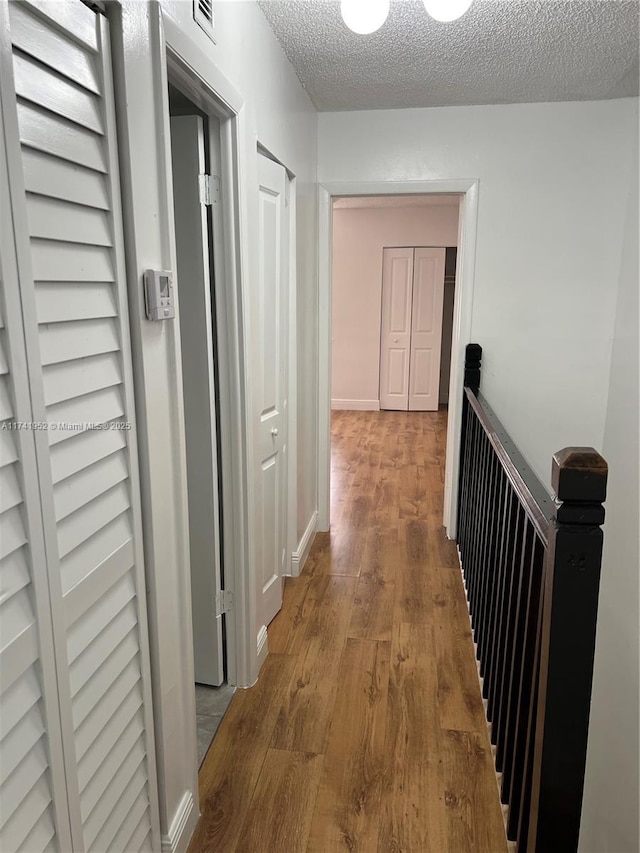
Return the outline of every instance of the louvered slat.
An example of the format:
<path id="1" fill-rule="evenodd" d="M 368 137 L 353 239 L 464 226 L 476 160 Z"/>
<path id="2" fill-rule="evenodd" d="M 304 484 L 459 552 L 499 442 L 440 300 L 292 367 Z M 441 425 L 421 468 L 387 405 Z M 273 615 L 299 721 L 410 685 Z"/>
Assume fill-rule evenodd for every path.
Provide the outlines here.
<path id="1" fill-rule="evenodd" d="M 61 427 L 47 432 L 50 445 L 76 437 L 93 424 L 101 424 L 105 425 L 120 418 L 124 413 L 124 403 L 120 389 L 114 386 L 91 394 L 84 395 L 80 398 L 74 398 L 49 407 L 47 412 L 49 422 L 56 424 L 71 424 L 71 427 Z"/>
<path id="2" fill-rule="evenodd" d="M 108 590 L 133 568 L 135 563 L 133 540 L 129 539 L 114 551 L 101 563 L 97 565 L 66 593 L 64 601 L 66 611 L 65 616 L 67 624 L 71 624 L 87 611 L 98 599 L 107 594 Z"/>
<path id="3" fill-rule="evenodd" d="M 115 746 L 109 750 L 104 760 L 97 761 L 91 750 L 86 753 L 88 763 L 84 765 L 85 758 L 81 759 L 82 767 L 86 766 L 91 773 L 82 789 L 82 816 L 86 820 L 98 806 L 113 781 L 117 779 L 120 770 L 127 761 L 133 762 L 136 768 L 144 757 L 144 742 L 137 730 L 138 726 L 122 725 L 122 719 L 127 719 L 127 711 L 131 719 L 136 713 L 136 701 L 140 699 L 140 690 L 132 689 L 110 718 L 106 726 L 115 721 L 112 734 L 115 739 Z M 101 828 L 111 809 L 110 807 L 97 827 L 94 821 L 94 831 L 92 841 Z M 104 745 L 94 741 L 91 749 L 95 746 L 97 751 L 104 749 Z M 125 784 L 121 781 L 119 789 L 121 793 Z M 122 729 L 122 734 L 117 733 Z M 95 766 L 95 772 L 91 772 Z"/>
<path id="4" fill-rule="evenodd" d="M 23 153 L 23 161 L 25 189 L 29 192 L 71 202 L 79 203 L 88 207 L 108 210 L 110 206 L 107 189 L 102 174 L 36 150 L 24 148 Z"/>
<path id="5" fill-rule="evenodd" d="M 26 535 L 22 519 L 19 508 L 15 507 L 0 515 L 0 559 L 2 559 L 26 543 Z"/>
<path id="6" fill-rule="evenodd" d="M 18 636 L 28 629 L 33 622 L 33 609 L 28 589 L 23 586 L 4 598 L 0 606 L 0 647 L 4 648 L 13 638 Z"/>
<path id="7" fill-rule="evenodd" d="M 4 784 L 7 779 L 44 734 L 45 729 L 39 707 L 34 706 L 26 713 L 21 721 L 16 725 L 2 742 L 2 764 L 0 768 L 0 784 Z"/>
<path id="8" fill-rule="evenodd" d="M 71 593 L 88 575 L 87 567 L 101 565 L 107 561 L 111 555 L 131 541 L 131 529 L 129 519 L 125 516 L 120 516 L 104 527 L 92 537 L 73 551 L 61 561 L 61 578 L 63 590 L 65 597 Z"/>
<path id="9" fill-rule="evenodd" d="M 79 46 L 75 42 L 58 31 L 46 31 L 30 13 L 21 4 L 17 4 L 11 15 L 12 42 L 21 51 L 33 57 L 69 79 L 96 94 L 100 94 L 101 89 L 95 66 L 86 50 Z"/>
<path id="10" fill-rule="evenodd" d="M 32 666 L 38 661 L 39 655 L 37 630 L 34 623 L 0 649 L 0 692 L 4 692 Z"/>
<path id="11" fill-rule="evenodd" d="M 51 461 L 53 481 L 54 485 L 75 473 L 126 446 L 126 430 L 106 429 L 108 430 L 92 430 L 77 435 L 72 442 L 66 442 L 51 448 Z"/>
<path id="12" fill-rule="evenodd" d="M 55 838 L 55 827 L 48 810 L 41 815 L 33 828 L 24 840 L 17 853 L 54 853 L 59 853 Z"/>
<path id="13" fill-rule="evenodd" d="M 121 765 L 109 773 L 107 786 L 100 796 L 95 806 L 85 820 L 86 833 L 85 837 L 88 845 L 92 845 L 96 837 L 103 827 L 130 783 L 138 787 L 144 778 L 146 771 L 143 765 L 144 759 L 144 750 L 140 748 L 140 739 L 137 743 L 138 748 L 133 750 L 126 756 Z"/>
<path id="14" fill-rule="evenodd" d="M 36 294 L 38 317 L 39 323 L 53 323 L 74 320 L 84 320 L 118 316 L 112 283 L 96 283 L 92 284 L 76 283 L 47 283 L 36 284 Z"/>
<path id="15" fill-rule="evenodd" d="M 77 761 L 81 760 L 87 750 L 94 741 L 97 735 L 110 719 L 129 693 L 138 682 L 140 677 L 135 658 L 122 671 L 114 682 L 103 701 L 99 702 L 79 726 L 76 731 L 76 753 Z"/>
<path id="16" fill-rule="evenodd" d="M 129 489 L 127 483 L 121 483 L 93 500 L 62 520 L 58 524 L 58 544 L 60 557 L 64 557 L 79 545 L 87 540 L 114 519 L 123 514 L 130 507 L 129 496 Z"/>
<path id="17" fill-rule="evenodd" d="M 141 822 L 138 829 L 132 837 L 130 844 L 131 851 L 137 851 L 137 853 L 153 853 L 153 849 L 150 831 L 146 823 Z"/>
<path id="18" fill-rule="evenodd" d="M 4 334 L 4 330 L 0 327 L 0 375 L 8 374 L 9 370 L 5 349 L 4 340 L 3 342 Z"/>
<path id="19" fill-rule="evenodd" d="M 33 848 L 27 847 L 25 840 L 31 837 L 31 833 L 40 822 L 42 818 L 48 823 L 53 824 L 50 814 L 48 814 L 51 801 L 50 790 L 46 779 L 43 775 L 25 797 L 3 827 L 1 835 L 3 850 L 14 851 L 23 850 L 27 853 L 32 853 Z"/>
<path id="20" fill-rule="evenodd" d="M 45 324 L 42 328 L 40 334 L 40 343 L 42 364 L 46 366 L 98 354 L 119 350 L 120 344 L 116 325 L 113 319 L 109 318 L 88 320 L 83 322 L 61 322 L 54 324 Z"/>
<path id="21" fill-rule="evenodd" d="M 22 502 L 21 488 L 19 483 L 16 469 L 16 465 L 10 465 L 3 472 L 2 487 L 0 491 L 0 512 L 3 512 L 16 506 Z M 0 596 L 3 595 L 3 590 L 0 590 Z"/>
<path id="22" fill-rule="evenodd" d="M 68 478 L 54 489 L 54 501 L 57 520 L 61 520 L 82 506 L 110 489 L 128 477 L 128 464 L 125 453 L 121 451 L 103 458 L 88 468 L 83 469 L 80 473 Z"/>
<path id="23" fill-rule="evenodd" d="M 123 821 L 120 809 L 116 808 L 112 814 L 111 818 L 105 826 L 94 843 L 89 849 L 90 853 L 97 853 L 102 850 L 128 850 L 129 841 L 139 825 L 141 821 L 148 821 L 148 815 L 149 805 L 145 790 L 136 791 L 137 786 L 130 784 L 122 799 L 122 803 L 130 803 L 133 799 L 133 804 Z"/>
<path id="24" fill-rule="evenodd" d="M 106 354 L 100 354 L 92 357 L 86 356 L 73 360 L 69 363 L 59 363 L 46 367 L 43 373 L 45 397 L 46 405 L 52 405 L 70 398 L 83 396 L 121 383 L 122 379 L 122 373 L 119 359 L 117 353 L 111 352 Z"/>
<path id="25" fill-rule="evenodd" d="M 18 459 L 18 455 L 12 431 L 7 429 L 2 429 L 0 432 L 0 468 L 10 464 L 14 462 Z"/>
<path id="26" fill-rule="evenodd" d="M 100 652 L 94 649 L 94 644 L 99 636 L 119 615 L 135 597 L 135 589 L 132 578 L 128 575 L 116 583 L 76 621 L 70 627 L 68 631 L 68 656 L 72 671 L 75 660 L 82 660 L 82 656 L 90 657 Z M 125 636 L 129 633 L 126 629 L 121 636 Z"/>
<path id="27" fill-rule="evenodd" d="M 10 777 L 10 784 L 3 785 L 0 795 L 2 806 L 0 813 L 0 827 L 4 825 L 8 816 L 14 812 L 30 791 L 48 769 L 48 762 L 45 748 L 41 737 L 21 760 Z"/>
<path id="28" fill-rule="evenodd" d="M 4 739 L 14 726 L 29 712 L 31 708 L 39 702 L 40 696 L 40 686 L 35 670 L 30 668 L 8 688 L 2 697 L 2 713 L 0 717 L 0 741 Z"/>
<path id="29" fill-rule="evenodd" d="M 125 637 L 135 628 L 136 622 L 135 606 L 129 601 L 128 606 L 124 607 L 103 629 L 96 637 L 89 648 L 74 662 L 70 670 L 70 678 L 72 695 L 76 695 L 118 646 L 123 636 Z"/>
<path id="30" fill-rule="evenodd" d="M 78 764 L 78 780 L 82 801 L 85 790 L 90 782 L 98 773 L 104 776 L 105 786 L 112 777 L 110 772 L 105 771 L 104 766 L 108 756 L 119 756 L 122 761 L 129 750 L 123 747 L 121 741 L 124 735 L 131 737 L 142 734 L 144 728 L 141 716 L 139 712 L 142 704 L 142 699 L 140 691 L 133 689 L 106 724 Z"/>
<path id="31" fill-rule="evenodd" d="M 98 37 L 95 18 L 95 14 L 85 6 L 73 0 L 56 0 L 55 4 L 47 0 L 28 0 L 29 11 L 33 10 L 31 27 L 42 27 L 47 36 L 62 30 L 65 37 L 72 39 L 87 51 L 90 57 L 99 50 Z"/>
<path id="32" fill-rule="evenodd" d="M 7 419 L 11 416 L 12 408 L 10 397 L 7 377 L 0 374 L 0 419 L 3 420 Z"/>
<path id="33" fill-rule="evenodd" d="M 29 148 L 59 157 L 63 160 L 103 173 L 107 172 L 107 164 L 99 136 L 87 130 L 83 130 L 65 122 L 56 116 L 29 104 L 19 102 L 18 109 L 22 144 Z"/>
<path id="34" fill-rule="evenodd" d="M 113 243 L 106 212 L 98 209 L 29 192 L 27 198 L 27 211 L 30 234 L 34 237 L 73 243 L 85 243 L 90 245 L 109 246 Z"/>
<path id="35" fill-rule="evenodd" d="M 73 707 L 73 718 L 76 729 L 82 724 L 91 712 L 110 690 L 118 677 L 138 654 L 139 647 L 135 633 L 130 632 L 120 643 L 111 655 L 102 665 L 99 678 L 92 677 L 74 698 Z"/>
<path id="36" fill-rule="evenodd" d="M 103 128 L 99 110 L 99 99 L 92 94 L 70 82 L 49 68 L 44 68 L 30 57 L 23 55 L 19 51 L 14 54 L 14 76 L 16 93 L 20 98 L 59 116 L 66 121 L 73 122 L 93 132 L 102 134 Z"/>

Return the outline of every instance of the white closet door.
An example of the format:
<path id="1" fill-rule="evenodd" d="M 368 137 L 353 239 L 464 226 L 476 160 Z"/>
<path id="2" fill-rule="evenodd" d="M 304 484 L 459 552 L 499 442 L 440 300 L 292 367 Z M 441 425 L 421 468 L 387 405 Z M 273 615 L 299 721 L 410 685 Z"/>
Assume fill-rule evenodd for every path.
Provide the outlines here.
<path id="1" fill-rule="evenodd" d="M 72 849 L 66 796 L 51 624 L 33 430 L 15 428 L 15 424 L 32 422 L 24 341 L 4 143 L 4 135 L 0 132 L 0 361 L 0 850 L 28 853 Z"/>
<path id="2" fill-rule="evenodd" d="M 382 312 L 381 327 L 380 390 L 380 409 L 401 410 L 408 410 L 409 369 L 410 364 L 413 263 L 414 250 L 410 248 L 384 248 L 383 254 Z"/>
<path id="3" fill-rule="evenodd" d="M 409 411 L 434 411 L 438 409 L 441 353 L 445 258 L 445 248 L 416 248 L 414 259 L 413 288 L 413 301 L 411 327 L 411 352 L 409 386 Z"/>
<path id="4" fill-rule="evenodd" d="M 17 104 L 3 105 L 17 237 L 19 271 L 33 417 L 57 426 L 35 434 L 51 606 L 67 788 L 73 851 L 139 851 L 159 848 L 157 804 L 133 393 L 108 26 L 105 18 L 76 0 L 69 2 L 11 3 L 9 12 L 13 50 L 12 68 Z M 8 88 L 6 53 L 3 47 L 4 90 Z"/>
<path id="5" fill-rule="evenodd" d="M 286 175 L 283 167 L 258 153 L 258 202 L 259 206 L 258 289 L 256 296 L 259 338 L 256 344 L 256 375 L 258 455 L 259 525 L 257 562 L 262 582 L 262 593 L 258 604 L 260 624 L 267 626 L 282 606 L 283 575 L 286 569 L 287 469 L 287 385 L 288 337 L 287 320 L 288 312 L 286 264 L 287 244 L 285 205 Z"/>

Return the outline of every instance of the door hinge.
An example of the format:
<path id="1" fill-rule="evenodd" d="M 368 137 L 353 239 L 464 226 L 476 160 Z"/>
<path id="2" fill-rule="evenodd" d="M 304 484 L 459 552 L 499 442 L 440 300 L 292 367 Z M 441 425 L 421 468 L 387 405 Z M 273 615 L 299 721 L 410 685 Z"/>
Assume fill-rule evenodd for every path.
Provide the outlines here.
<path id="1" fill-rule="evenodd" d="M 233 592 L 223 590 L 216 594 L 216 617 L 218 617 L 233 610 Z"/>
<path id="2" fill-rule="evenodd" d="M 199 190 L 199 197 L 200 203 L 209 206 L 218 204 L 220 192 L 220 177 L 215 175 L 202 174 L 198 176 Z"/>

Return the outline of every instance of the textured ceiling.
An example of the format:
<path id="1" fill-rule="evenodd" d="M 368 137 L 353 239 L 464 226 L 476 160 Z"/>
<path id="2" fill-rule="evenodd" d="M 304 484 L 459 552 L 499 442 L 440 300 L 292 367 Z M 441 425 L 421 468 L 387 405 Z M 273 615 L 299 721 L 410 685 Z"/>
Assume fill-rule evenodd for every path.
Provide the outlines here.
<path id="1" fill-rule="evenodd" d="M 639 0 L 476 0 L 464 17 L 451 23 L 438 23 L 428 16 L 421 0 L 392 0 L 388 20 L 378 32 L 365 36 L 354 34 L 343 24 L 338 0 L 259 0 L 261 7 L 314 104 L 321 111 L 603 99 L 638 95 Z"/>
<path id="2" fill-rule="evenodd" d="M 337 197 L 333 202 L 334 209 L 375 208 L 420 207 L 455 207 L 459 205 L 459 196 L 446 194 L 433 194 L 429 195 L 371 196 L 353 196 Z"/>

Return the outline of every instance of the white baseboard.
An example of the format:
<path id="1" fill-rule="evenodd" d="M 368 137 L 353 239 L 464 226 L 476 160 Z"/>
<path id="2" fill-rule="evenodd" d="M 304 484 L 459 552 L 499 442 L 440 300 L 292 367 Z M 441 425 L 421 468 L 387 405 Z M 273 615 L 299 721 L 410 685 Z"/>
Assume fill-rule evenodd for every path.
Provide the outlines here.
<path id="1" fill-rule="evenodd" d="M 297 577 L 301 572 L 308 557 L 317 530 L 318 512 L 314 511 L 299 543 L 297 549 L 293 553 L 291 559 L 291 572 L 292 576 Z"/>
<path id="2" fill-rule="evenodd" d="M 379 400 L 360 400 L 338 399 L 331 399 L 331 406 L 332 410 L 374 411 L 380 411 L 380 404 Z"/>
<path id="3" fill-rule="evenodd" d="M 259 672 L 268 655 L 268 639 L 267 628 L 263 625 L 258 632 L 257 641 L 257 656 L 258 672 Z"/>
<path id="4" fill-rule="evenodd" d="M 161 853 L 185 853 L 197 824 L 199 817 L 198 809 L 196 809 L 192 791 L 186 791 L 174 816 L 167 834 L 162 836 L 161 843 Z"/>

